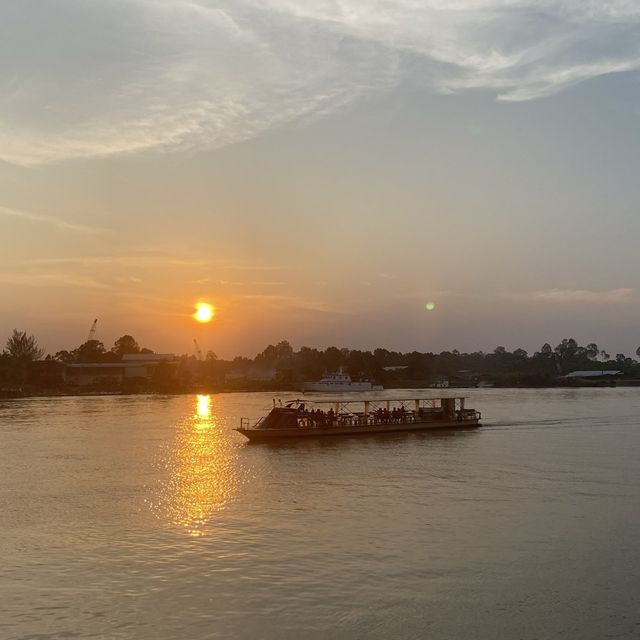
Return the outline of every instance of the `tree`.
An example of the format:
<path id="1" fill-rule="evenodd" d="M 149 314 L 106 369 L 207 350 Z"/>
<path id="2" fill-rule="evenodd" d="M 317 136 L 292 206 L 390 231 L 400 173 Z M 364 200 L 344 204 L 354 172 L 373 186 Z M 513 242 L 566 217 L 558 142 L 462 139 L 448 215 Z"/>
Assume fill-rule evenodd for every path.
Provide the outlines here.
<path id="1" fill-rule="evenodd" d="M 550 358 L 553 354 L 553 350 L 549 343 L 545 343 L 541 348 L 540 352 L 538 352 L 538 355 L 545 358 Z"/>
<path id="2" fill-rule="evenodd" d="M 73 351 L 72 355 L 74 361 L 82 363 L 99 362 L 103 360 L 106 350 L 102 342 L 95 340 L 89 340 L 81 345 Z"/>
<path id="3" fill-rule="evenodd" d="M 288 341 L 284 340 L 278 343 L 275 348 L 276 356 L 279 361 L 284 360 L 290 360 L 293 356 L 293 349 Z"/>
<path id="4" fill-rule="evenodd" d="M 325 370 L 330 371 L 334 371 L 338 370 L 342 363 L 342 354 L 340 350 L 333 346 L 326 349 L 323 355 L 323 361 Z"/>
<path id="5" fill-rule="evenodd" d="M 166 362 L 162 361 L 153 367 L 151 377 L 151 386 L 156 392 L 167 393 L 176 388 L 176 382 L 175 369 Z"/>
<path id="6" fill-rule="evenodd" d="M 12 335 L 8 339 L 6 345 L 6 353 L 11 357 L 23 361 L 31 361 L 41 359 L 45 352 L 45 349 L 40 347 L 35 337 L 14 329 Z"/>
<path id="7" fill-rule="evenodd" d="M 596 343 L 591 343 L 587 345 L 586 350 L 587 357 L 592 360 L 596 360 L 598 356 L 599 352 L 599 349 Z"/>
<path id="8" fill-rule="evenodd" d="M 111 348 L 111 352 L 121 357 L 127 354 L 136 354 L 140 353 L 140 348 L 136 340 L 130 335 L 126 334 L 116 340 L 113 347 Z"/>
<path id="9" fill-rule="evenodd" d="M 564 338 L 561 343 L 557 345 L 554 351 L 558 355 L 560 359 L 564 361 L 568 361 L 572 360 L 575 356 L 578 350 L 578 345 L 575 339 L 571 338 Z"/>

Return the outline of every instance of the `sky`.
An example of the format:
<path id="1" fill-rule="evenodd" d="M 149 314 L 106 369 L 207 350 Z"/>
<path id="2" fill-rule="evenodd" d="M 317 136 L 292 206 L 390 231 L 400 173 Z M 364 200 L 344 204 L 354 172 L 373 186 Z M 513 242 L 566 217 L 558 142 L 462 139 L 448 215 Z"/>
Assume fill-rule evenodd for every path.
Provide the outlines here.
<path id="1" fill-rule="evenodd" d="M 288 339 L 294 346 L 376 348 L 410 351 L 535 349 L 569 336 L 616 353 L 634 354 L 640 343 L 640 6 L 633 0 L 541 0 L 260 0 L 22 0 L 0 3 L 0 344 L 14 327 L 34 334 L 50 353 L 79 346 L 98 317 L 97 337 L 108 346 L 126 332 L 153 350 L 191 353 L 194 339 L 220 356 L 254 355 L 270 343 Z M 214 322 L 197 325 L 191 315 L 198 300 L 216 308 Z"/>

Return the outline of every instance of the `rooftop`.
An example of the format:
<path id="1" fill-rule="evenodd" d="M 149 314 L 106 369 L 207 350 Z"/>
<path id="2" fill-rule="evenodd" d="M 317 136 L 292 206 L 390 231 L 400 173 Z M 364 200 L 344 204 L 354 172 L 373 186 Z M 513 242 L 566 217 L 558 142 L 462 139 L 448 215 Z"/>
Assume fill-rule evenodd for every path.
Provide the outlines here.
<path id="1" fill-rule="evenodd" d="M 148 362 L 171 361 L 175 360 L 175 355 L 170 353 L 157 353 L 159 354 L 154 353 L 152 354 L 126 354 L 122 356 L 122 361 L 138 362 Z"/>
<path id="2" fill-rule="evenodd" d="M 584 371 L 575 371 L 560 377 L 565 378 L 585 378 L 598 377 L 609 376 L 622 375 L 622 371 L 612 370 L 588 370 Z"/>

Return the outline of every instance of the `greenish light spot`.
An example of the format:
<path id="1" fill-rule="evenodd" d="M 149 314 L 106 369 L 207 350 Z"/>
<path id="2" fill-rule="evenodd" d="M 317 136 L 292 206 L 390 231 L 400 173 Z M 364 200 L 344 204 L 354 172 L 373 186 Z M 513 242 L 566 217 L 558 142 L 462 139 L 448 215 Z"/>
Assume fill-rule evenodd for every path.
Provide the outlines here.
<path id="1" fill-rule="evenodd" d="M 428 302 L 425 306 L 428 311 L 431 311 L 435 309 L 435 303 L 431 302 Z"/>

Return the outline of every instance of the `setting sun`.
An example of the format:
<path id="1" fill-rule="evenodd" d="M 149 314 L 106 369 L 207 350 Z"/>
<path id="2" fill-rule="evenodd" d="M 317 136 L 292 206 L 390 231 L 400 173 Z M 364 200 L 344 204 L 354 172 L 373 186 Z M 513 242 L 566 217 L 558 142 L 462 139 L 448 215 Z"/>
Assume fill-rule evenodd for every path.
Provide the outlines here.
<path id="1" fill-rule="evenodd" d="M 211 304 L 203 303 L 198 303 L 196 306 L 196 310 L 193 316 L 198 322 L 205 323 L 209 322 L 213 319 L 214 313 L 214 309 Z"/>

